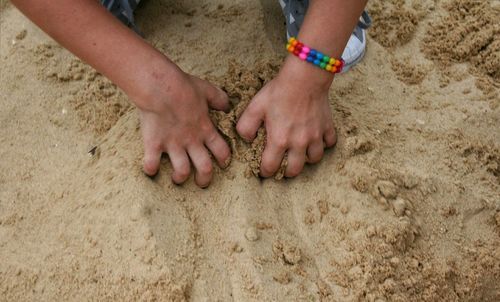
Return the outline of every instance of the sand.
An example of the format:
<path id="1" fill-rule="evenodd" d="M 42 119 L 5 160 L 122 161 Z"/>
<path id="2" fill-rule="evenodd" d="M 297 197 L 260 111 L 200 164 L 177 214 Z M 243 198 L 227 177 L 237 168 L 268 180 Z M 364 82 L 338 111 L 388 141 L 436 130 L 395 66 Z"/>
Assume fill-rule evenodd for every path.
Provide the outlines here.
<path id="1" fill-rule="evenodd" d="M 453 0 L 443 1 L 370 1 L 369 8 L 375 22 L 369 34 L 367 58 L 350 72 L 336 78 L 330 92 L 332 112 L 339 136 L 337 147 L 327 152 L 322 163 L 309 167 L 296 179 L 262 180 L 254 176 L 264 141 L 262 132 L 258 141 L 247 145 L 234 133 L 234 124 L 248 100 L 279 69 L 279 61 L 285 56 L 283 19 L 277 1 L 148 1 L 137 12 L 138 25 L 149 41 L 189 72 L 212 80 L 229 92 L 235 109 L 229 114 L 213 113 L 214 120 L 233 148 L 233 160 L 229 169 L 216 171 L 213 183 L 207 190 L 198 189 L 191 178 L 183 187 L 171 184 L 168 158 L 163 159 L 160 174 L 152 181 L 141 172 L 142 146 L 137 115 L 122 91 L 48 38 L 5 0 L 0 5 L 0 301 L 440 301 L 500 301 L 500 45 L 499 28 L 500 6 L 498 1 Z"/>

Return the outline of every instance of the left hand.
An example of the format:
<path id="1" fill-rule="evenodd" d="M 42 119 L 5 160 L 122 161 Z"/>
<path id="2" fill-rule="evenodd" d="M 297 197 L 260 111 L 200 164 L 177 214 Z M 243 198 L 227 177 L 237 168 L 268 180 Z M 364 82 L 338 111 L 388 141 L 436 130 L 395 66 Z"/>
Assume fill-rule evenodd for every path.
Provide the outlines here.
<path id="1" fill-rule="evenodd" d="M 247 141 L 251 141 L 255 138 L 257 130 L 264 122 L 267 137 L 266 144 L 262 157 L 260 172 L 262 177 L 272 177 L 279 168 L 286 152 L 287 158 L 286 177 L 296 177 L 302 170 L 305 163 L 317 163 L 322 159 L 325 147 L 332 147 L 336 141 L 336 136 L 328 100 L 328 92 L 333 78 L 332 74 L 306 63 L 293 56 L 289 56 L 278 76 L 261 89 L 251 102 L 239 120 L 236 128 L 239 134 Z"/>

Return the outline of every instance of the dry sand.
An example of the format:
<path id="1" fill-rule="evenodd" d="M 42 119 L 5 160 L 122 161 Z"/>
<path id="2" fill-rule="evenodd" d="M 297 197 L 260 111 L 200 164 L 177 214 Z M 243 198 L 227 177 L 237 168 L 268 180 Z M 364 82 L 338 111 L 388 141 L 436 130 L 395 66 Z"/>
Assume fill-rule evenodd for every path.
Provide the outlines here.
<path id="1" fill-rule="evenodd" d="M 412 301 L 500 301 L 500 5 L 499 1 L 454 0 L 450 1 L 371 1 L 369 9 L 374 19 L 365 60 L 350 72 L 337 77 L 331 90 L 332 113 L 339 133 L 338 145 L 317 165 L 308 167 L 297 179 L 260 180 L 252 175 L 263 142 L 245 146 L 234 134 L 233 124 L 243 106 L 236 103 L 248 100 L 278 68 L 271 63 L 283 57 L 284 27 L 278 1 L 147 1 L 137 12 L 138 24 L 150 41 L 187 71 L 215 81 L 229 92 L 237 108 L 230 115 L 213 114 L 232 145 L 235 159 L 229 169 L 217 172 L 211 188 L 199 190 L 191 180 L 181 187 L 171 184 L 169 159 L 164 159 L 160 175 L 153 181 L 141 174 L 142 147 L 136 114 L 125 96 L 115 86 L 53 42 L 4 0 L 0 1 L 0 301 Z"/>

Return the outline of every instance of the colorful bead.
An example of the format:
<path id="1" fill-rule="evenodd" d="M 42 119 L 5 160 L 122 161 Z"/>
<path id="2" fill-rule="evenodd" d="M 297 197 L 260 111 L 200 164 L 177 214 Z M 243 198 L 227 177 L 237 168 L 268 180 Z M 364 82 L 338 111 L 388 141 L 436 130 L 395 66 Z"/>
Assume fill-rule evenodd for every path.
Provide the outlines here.
<path id="1" fill-rule="evenodd" d="M 332 58 L 314 49 L 313 49 L 299 41 L 294 37 L 290 37 L 286 46 L 287 51 L 294 54 L 296 56 L 301 60 L 306 61 L 315 65 L 329 72 L 333 73 L 337 73 L 342 71 L 344 65 L 344 61 Z"/>

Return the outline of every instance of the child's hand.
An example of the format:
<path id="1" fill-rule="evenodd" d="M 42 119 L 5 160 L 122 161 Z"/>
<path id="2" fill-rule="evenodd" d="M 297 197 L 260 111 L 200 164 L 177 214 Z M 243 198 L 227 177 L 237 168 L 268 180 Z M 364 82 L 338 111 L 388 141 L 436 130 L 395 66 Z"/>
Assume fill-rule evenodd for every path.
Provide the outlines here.
<path id="1" fill-rule="evenodd" d="M 267 138 L 265 149 L 262 156 L 261 169 L 261 176 L 270 177 L 278 170 L 286 152 L 287 154 L 287 165 L 285 176 L 294 177 L 302 171 L 305 162 L 315 163 L 321 160 L 324 152 L 324 148 L 333 146 L 337 141 L 328 100 L 328 91 L 334 76 L 326 72 L 301 61 L 294 57 L 289 57 L 278 76 L 270 82 L 257 94 L 241 117 L 237 125 L 237 131 L 245 139 L 249 141 L 253 140 L 259 127 L 263 122 L 266 128 Z"/>
<path id="2" fill-rule="evenodd" d="M 229 110 L 228 98 L 225 93 L 208 82 L 187 74 L 175 68 L 174 72 L 165 79 L 159 78 L 156 87 L 149 93 L 146 101 L 136 103 L 148 105 L 139 106 L 142 132 L 144 143 L 144 172 L 149 175 L 155 175 L 158 171 L 162 152 L 168 153 L 173 169 L 172 180 L 178 184 L 183 183 L 190 175 L 190 159 L 196 169 L 195 180 L 197 185 L 201 187 L 209 186 L 212 176 L 212 162 L 208 151 L 213 154 L 221 168 L 227 165 L 231 155 L 229 147 L 217 131 L 208 115 L 208 107 L 219 110 Z"/>
<path id="3" fill-rule="evenodd" d="M 200 187 L 206 187 L 210 182 L 212 175 L 212 166 L 209 149 L 221 166 L 228 162 L 230 155 L 230 149 L 214 127 L 208 115 L 208 105 L 215 109 L 224 110 L 228 109 L 228 99 L 225 93 L 207 82 L 186 74 L 171 62 L 162 54 L 108 13 L 98 1 L 74 1 L 54 0 L 48 1 L 26 0 L 13 0 L 14 4 L 45 31 L 65 47 L 97 69 L 128 94 L 139 108 L 145 149 L 144 170 L 146 174 L 153 175 L 157 173 L 162 152 L 168 153 L 174 169 L 172 176 L 173 182 L 182 183 L 190 176 L 190 158 L 196 170 L 195 181 Z"/>

